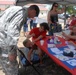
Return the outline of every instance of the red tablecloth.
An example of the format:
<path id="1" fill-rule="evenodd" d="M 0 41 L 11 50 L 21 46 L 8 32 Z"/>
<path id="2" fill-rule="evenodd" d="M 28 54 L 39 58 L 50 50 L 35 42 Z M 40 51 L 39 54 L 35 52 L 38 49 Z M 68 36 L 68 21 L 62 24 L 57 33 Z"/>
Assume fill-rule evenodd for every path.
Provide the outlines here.
<path id="1" fill-rule="evenodd" d="M 40 40 L 36 42 L 36 45 L 40 48 L 52 59 L 53 59 L 53 61 L 64 68 L 68 71 L 73 75 L 76 75 L 76 68 L 72 69 L 71 69 L 68 67 L 61 61 L 57 58 L 51 54 L 49 53 L 47 49 L 48 49 L 47 46 L 48 43 L 47 42 L 50 37 L 51 36 L 46 36 L 46 38 L 41 39 L 44 40 L 44 44 L 42 45 L 40 44 Z M 59 47 L 66 46 L 65 41 L 63 38 L 59 37 L 58 36 L 59 39 L 62 43 L 58 45 L 55 46 Z"/>

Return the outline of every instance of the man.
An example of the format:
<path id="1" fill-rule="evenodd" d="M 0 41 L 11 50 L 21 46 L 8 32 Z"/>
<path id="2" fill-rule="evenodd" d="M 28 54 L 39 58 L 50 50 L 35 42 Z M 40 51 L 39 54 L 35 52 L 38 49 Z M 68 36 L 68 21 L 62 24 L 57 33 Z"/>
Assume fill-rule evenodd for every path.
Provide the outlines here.
<path id="1" fill-rule="evenodd" d="M 38 15 L 39 13 L 39 7 L 36 5 L 32 5 L 27 9 L 24 7 L 17 6 L 13 6 L 5 10 L 2 14 L 0 18 L 0 60 L 3 70 L 5 73 L 5 75 L 19 75 L 18 72 L 18 64 L 16 59 L 17 55 L 17 44 L 19 37 L 20 31 L 22 26 L 25 22 L 27 18 L 27 17 L 32 18 Z"/>

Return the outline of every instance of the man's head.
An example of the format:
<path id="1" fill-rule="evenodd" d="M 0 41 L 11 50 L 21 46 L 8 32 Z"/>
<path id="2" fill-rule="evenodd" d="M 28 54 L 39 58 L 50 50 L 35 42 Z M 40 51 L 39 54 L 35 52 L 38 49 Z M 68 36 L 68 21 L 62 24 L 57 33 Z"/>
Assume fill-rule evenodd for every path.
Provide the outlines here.
<path id="1" fill-rule="evenodd" d="M 40 10 L 38 6 L 36 5 L 31 5 L 28 9 L 28 17 L 30 18 L 34 18 L 34 17 L 39 15 Z"/>
<path id="2" fill-rule="evenodd" d="M 32 47 L 32 43 L 29 39 L 25 39 L 23 42 L 23 44 L 24 46 L 30 48 L 28 47 Z"/>
<path id="3" fill-rule="evenodd" d="M 44 22 L 40 24 L 40 31 L 49 31 L 49 27 L 47 23 Z"/>

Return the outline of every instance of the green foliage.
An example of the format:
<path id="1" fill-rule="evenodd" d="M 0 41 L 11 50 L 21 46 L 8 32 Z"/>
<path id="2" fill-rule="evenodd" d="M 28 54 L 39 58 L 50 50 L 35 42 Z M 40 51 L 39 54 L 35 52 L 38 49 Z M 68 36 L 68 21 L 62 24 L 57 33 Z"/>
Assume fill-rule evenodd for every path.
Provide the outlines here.
<path id="1" fill-rule="evenodd" d="M 66 6 L 66 12 L 71 15 L 72 14 L 76 15 L 76 6 L 72 5 L 68 5 L 70 6 Z M 57 8 L 60 9 L 64 6 L 62 5 L 61 5 Z M 51 8 L 51 5 L 50 6 Z"/>
<path id="2" fill-rule="evenodd" d="M 70 6 L 66 7 L 66 12 L 70 13 L 68 14 L 72 14 L 76 15 L 76 6 Z"/>

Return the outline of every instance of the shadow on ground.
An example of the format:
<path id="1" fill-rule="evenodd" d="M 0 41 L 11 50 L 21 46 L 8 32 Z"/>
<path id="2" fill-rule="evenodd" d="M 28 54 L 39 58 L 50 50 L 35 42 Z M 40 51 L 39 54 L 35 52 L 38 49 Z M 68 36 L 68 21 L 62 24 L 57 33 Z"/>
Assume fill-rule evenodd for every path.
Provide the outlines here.
<path id="1" fill-rule="evenodd" d="M 34 64 L 34 65 L 37 70 L 40 74 L 41 75 L 72 75 L 70 73 L 63 68 L 56 64 L 48 57 L 48 56 L 44 58 L 43 61 L 43 63 L 46 65 L 43 67 L 39 67 L 38 64 L 40 63 Z M 26 66 L 28 67 L 23 67 L 19 69 L 19 70 L 21 74 L 22 75 L 38 75 L 38 73 L 34 70 L 32 66 Z"/>

